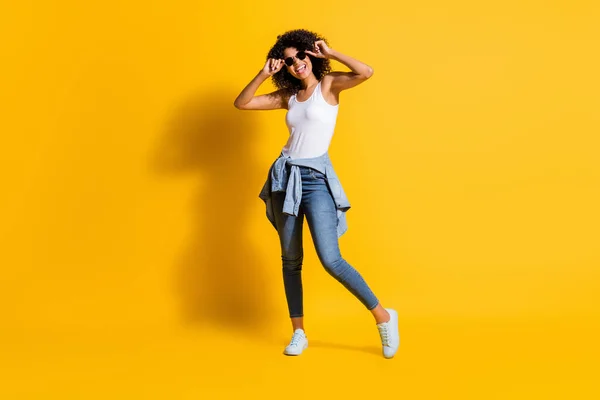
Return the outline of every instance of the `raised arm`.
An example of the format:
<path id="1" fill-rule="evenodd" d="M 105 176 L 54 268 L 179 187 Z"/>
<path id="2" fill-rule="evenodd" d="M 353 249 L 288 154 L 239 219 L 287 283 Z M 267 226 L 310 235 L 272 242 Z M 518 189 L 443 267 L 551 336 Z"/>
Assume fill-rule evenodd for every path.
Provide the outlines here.
<path id="1" fill-rule="evenodd" d="M 263 82 L 271 76 L 278 72 L 282 68 L 284 64 L 283 60 L 268 59 L 264 67 L 240 93 L 234 102 L 234 106 L 241 110 L 258 110 L 287 109 L 287 99 L 283 90 L 279 90 L 259 96 L 255 96 L 256 91 Z"/>
<path id="2" fill-rule="evenodd" d="M 350 72 L 334 71 L 326 75 L 327 79 L 331 79 L 331 91 L 338 93 L 342 91 L 353 87 L 367 80 L 372 76 L 374 71 L 372 67 L 347 55 L 341 53 L 328 47 L 323 40 L 315 42 L 315 52 L 307 52 L 315 57 L 333 59 L 345 65 L 352 70 Z"/>

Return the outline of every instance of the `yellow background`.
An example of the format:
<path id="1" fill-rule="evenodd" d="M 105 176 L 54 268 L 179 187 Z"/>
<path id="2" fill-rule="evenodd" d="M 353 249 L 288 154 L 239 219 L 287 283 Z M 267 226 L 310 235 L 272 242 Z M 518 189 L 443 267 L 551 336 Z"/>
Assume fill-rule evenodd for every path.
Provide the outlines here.
<path id="1" fill-rule="evenodd" d="M 5 2 L 0 6 L 1 60 L 1 253 L 0 398 L 230 399 L 246 398 L 565 399 L 598 399 L 600 253 L 599 64 L 599 6 L 593 1 L 431 1 L 417 2 L 277 2 L 103 1 Z M 376 72 L 369 81 L 343 94 L 330 154 L 351 203 L 348 233 L 340 239 L 342 255 L 361 272 L 385 306 L 399 310 L 402 344 L 395 360 L 382 359 L 376 326 L 361 304 L 323 271 L 305 228 L 305 312 L 310 347 L 301 357 L 289 358 L 280 354 L 291 335 L 281 280 L 279 242 L 258 195 L 269 167 L 288 137 L 283 111 L 238 111 L 232 101 L 261 68 L 278 33 L 303 27 L 326 35 L 332 48 L 370 64 Z M 275 89 L 266 81 L 258 94 Z M 335 70 L 348 69 L 332 60 Z"/>

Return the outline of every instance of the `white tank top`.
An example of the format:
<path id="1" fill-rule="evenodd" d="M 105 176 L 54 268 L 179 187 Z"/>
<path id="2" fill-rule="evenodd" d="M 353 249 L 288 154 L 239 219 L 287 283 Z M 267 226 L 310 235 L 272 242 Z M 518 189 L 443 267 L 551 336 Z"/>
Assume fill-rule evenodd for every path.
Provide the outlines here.
<path id="1" fill-rule="evenodd" d="M 317 157 L 327 152 L 334 132 L 339 105 L 332 105 L 326 102 L 321 91 L 321 81 L 319 81 L 312 93 L 310 98 L 305 101 L 298 101 L 295 94 L 291 96 L 288 102 L 288 110 L 286 114 L 286 123 L 288 127 L 290 135 L 286 144 L 282 150 L 283 154 L 293 159 Z"/>

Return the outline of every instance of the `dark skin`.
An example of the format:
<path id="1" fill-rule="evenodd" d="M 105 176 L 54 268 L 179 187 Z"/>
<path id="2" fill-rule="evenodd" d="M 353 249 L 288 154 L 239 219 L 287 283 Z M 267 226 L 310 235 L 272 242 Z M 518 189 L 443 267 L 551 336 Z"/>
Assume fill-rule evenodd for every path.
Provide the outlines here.
<path id="1" fill-rule="evenodd" d="M 242 110 L 257 110 L 288 109 L 289 96 L 285 91 L 281 90 L 258 96 L 254 96 L 261 83 L 285 67 L 291 75 L 300 80 L 303 88 L 296 95 L 297 101 L 306 101 L 312 94 L 319 82 L 312 71 L 312 64 L 308 56 L 301 60 L 295 57 L 298 51 L 295 47 L 289 47 L 284 50 L 284 59 L 272 59 L 268 59 L 264 67 L 242 91 L 234 102 L 235 107 Z M 326 58 L 336 60 L 350 68 L 351 72 L 334 71 L 322 77 L 321 84 L 322 93 L 326 102 L 332 105 L 339 105 L 339 96 L 342 91 L 354 87 L 370 78 L 373 74 L 373 68 L 351 57 L 329 48 L 323 40 L 315 41 L 314 50 L 305 52 L 316 58 Z M 386 322 L 390 320 L 390 315 L 380 303 L 371 311 L 376 323 Z M 294 330 L 299 328 L 304 330 L 303 317 L 291 318 L 292 325 Z M 288 57 L 294 57 L 292 66 L 287 66 L 283 60 Z"/>
<path id="2" fill-rule="evenodd" d="M 236 108 L 244 110 L 258 110 L 287 109 L 287 102 L 289 98 L 283 90 L 279 90 L 259 96 L 254 96 L 260 84 L 285 66 L 290 74 L 301 81 L 303 89 L 296 94 L 298 101 L 303 101 L 309 98 L 318 81 L 312 70 L 312 64 L 308 56 L 303 61 L 295 57 L 298 51 L 295 47 L 289 47 L 284 50 L 284 58 L 294 57 L 294 62 L 292 66 L 287 66 L 283 59 L 269 59 L 263 68 L 247 86 L 243 89 L 234 102 Z M 326 58 L 335 60 L 349 67 L 351 72 L 334 71 L 322 77 L 321 85 L 323 96 L 330 105 L 339 105 L 339 94 L 344 90 L 350 89 L 365 81 L 373 75 L 373 68 L 351 57 L 329 48 L 323 40 L 315 41 L 314 50 L 305 52 L 316 58 Z M 305 69 L 300 71 L 296 70 L 304 65 Z"/>

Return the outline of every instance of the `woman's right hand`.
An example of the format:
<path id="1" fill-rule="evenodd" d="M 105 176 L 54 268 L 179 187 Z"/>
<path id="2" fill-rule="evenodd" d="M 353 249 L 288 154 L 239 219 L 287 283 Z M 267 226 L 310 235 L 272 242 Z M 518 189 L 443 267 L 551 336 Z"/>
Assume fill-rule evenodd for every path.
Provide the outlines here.
<path id="1" fill-rule="evenodd" d="M 266 63 L 262 71 L 266 73 L 270 76 L 272 76 L 276 73 L 280 71 L 285 64 L 284 60 L 281 59 L 269 58 Z"/>

